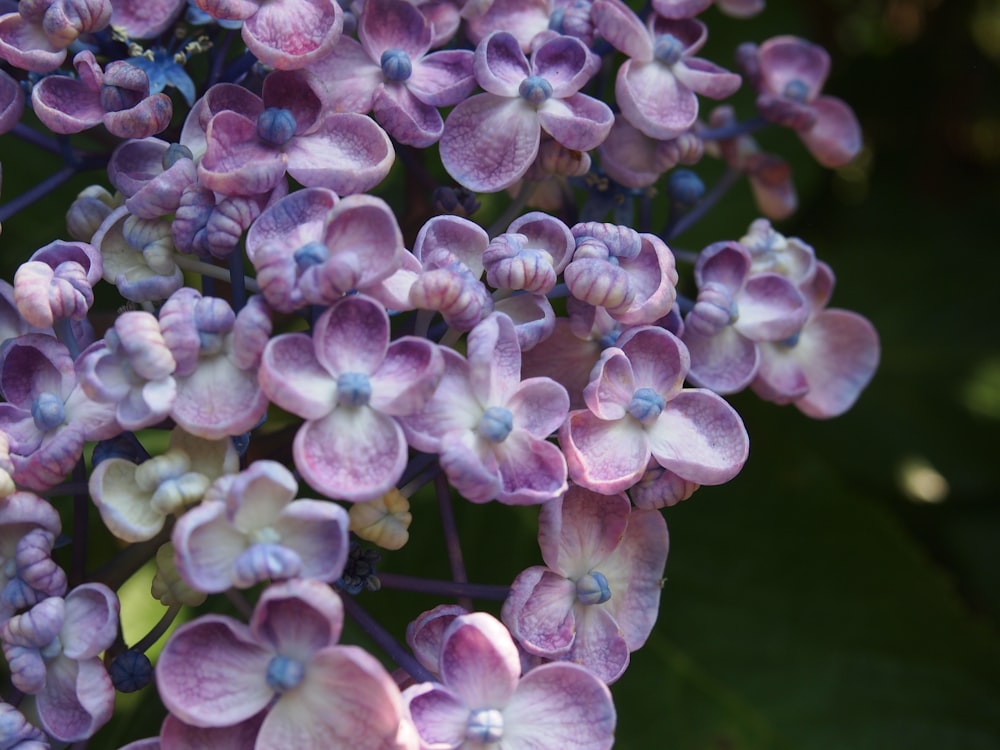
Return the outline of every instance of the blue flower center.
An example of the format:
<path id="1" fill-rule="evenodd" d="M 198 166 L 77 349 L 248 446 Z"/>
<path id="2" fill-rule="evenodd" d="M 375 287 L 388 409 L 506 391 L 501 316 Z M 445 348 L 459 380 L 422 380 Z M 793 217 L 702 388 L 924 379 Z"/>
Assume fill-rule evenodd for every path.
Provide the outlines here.
<path id="1" fill-rule="evenodd" d="M 684 49 L 684 43 L 670 33 L 659 35 L 656 39 L 654 45 L 654 58 L 660 62 L 667 66 L 672 66 L 679 62 L 683 55 Z"/>
<path id="2" fill-rule="evenodd" d="M 352 372 L 339 374 L 337 382 L 337 398 L 340 405 L 360 407 L 368 404 L 371 396 L 371 384 L 368 376 L 362 373 Z"/>
<path id="3" fill-rule="evenodd" d="M 665 406 L 666 401 L 659 393 L 652 389 L 644 387 L 636 390 L 628 405 L 627 410 L 629 414 L 643 424 L 648 425 L 657 419 Z"/>
<path id="4" fill-rule="evenodd" d="M 303 272 L 309 268 L 324 263 L 330 256 L 329 249 L 322 243 L 316 241 L 312 241 L 302 246 L 293 253 L 293 257 L 299 272 Z"/>
<path id="5" fill-rule="evenodd" d="M 277 655 L 272 658 L 267 666 L 266 682 L 273 691 L 280 694 L 289 691 L 300 684 L 305 674 L 305 667 L 300 661 L 283 656 Z"/>
<path id="6" fill-rule="evenodd" d="M 504 721 L 502 713 L 496 709 L 478 709 L 470 712 L 467 724 L 466 737 L 469 741 L 485 744 L 495 743 L 501 741 L 503 737 Z"/>
<path id="7" fill-rule="evenodd" d="M 66 419 L 65 409 L 63 400 L 51 392 L 41 392 L 32 404 L 31 411 L 35 425 L 40 432 L 48 432 L 63 424 Z"/>
<path id="8" fill-rule="evenodd" d="M 295 134 L 297 123 L 295 118 L 291 111 L 281 108 L 272 107 L 264 110 L 259 117 L 257 123 L 257 134 L 262 141 L 276 147 L 281 146 L 288 142 Z"/>
<path id="9" fill-rule="evenodd" d="M 783 93 L 785 98 L 798 102 L 803 103 L 807 100 L 809 93 L 809 88 L 806 83 L 798 79 L 793 79 L 786 84 Z"/>
<path id="10" fill-rule="evenodd" d="M 383 74 L 387 80 L 397 82 L 405 81 L 409 79 L 412 73 L 412 63 L 408 55 L 405 51 L 398 49 L 386 49 L 381 56 L 380 63 Z"/>
<path id="11" fill-rule="evenodd" d="M 486 409 L 477 427 L 477 431 L 480 436 L 493 443 L 501 443 L 507 438 L 513 427 L 513 415 L 509 409 L 494 406 Z"/>
<path id="12" fill-rule="evenodd" d="M 601 604 L 607 601 L 611 598 L 611 591 L 607 579 L 602 573 L 594 571 L 583 576 L 576 583 L 577 600 L 582 604 L 587 605 L 592 605 Z"/>
<path id="13" fill-rule="evenodd" d="M 532 75 L 524 79 L 519 86 L 519 95 L 533 106 L 537 108 L 543 104 L 552 96 L 553 90 L 552 85 L 544 78 L 536 75 Z"/>
<path id="14" fill-rule="evenodd" d="M 164 170 L 168 169 L 182 159 L 193 160 L 193 154 L 189 148 L 179 143 L 174 143 L 169 145 L 161 158 L 161 163 Z"/>
<path id="15" fill-rule="evenodd" d="M 799 342 L 801 332 L 797 332 L 789 337 L 777 343 L 787 348 L 794 348 Z"/>

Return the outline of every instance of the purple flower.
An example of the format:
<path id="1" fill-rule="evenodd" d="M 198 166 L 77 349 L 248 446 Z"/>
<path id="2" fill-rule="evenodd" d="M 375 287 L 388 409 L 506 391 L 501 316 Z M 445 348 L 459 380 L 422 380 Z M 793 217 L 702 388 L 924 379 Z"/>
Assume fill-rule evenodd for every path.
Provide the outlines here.
<path id="1" fill-rule="evenodd" d="M 565 389 L 553 380 L 543 377 L 520 381 L 521 353 L 513 323 L 506 314 L 492 313 L 469 333 L 466 360 L 449 348 L 444 350 L 445 372 L 437 391 L 424 409 L 402 420 L 411 444 L 419 450 L 440 453 L 440 462 L 451 484 L 468 500 L 480 503 L 495 499 L 508 504 L 538 504 L 559 496 L 566 489 L 566 466 L 561 451 L 545 439 L 558 428 L 568 413 L 569 401 Z"/>
<path id="2" fill-rule="evenodd" d="M 82 454 L 84 441 L 113 437 L 121 431 L 114 417 L 114 406 L 96 403 L 87 397 L 76 381 L 73 360 L 67 348 L 55 338 L 42 334 L 26 334 L 6 342 L 0 351 L 0 391 L 7 402 L 0 404 L 0 428 L 9 438 L 10 458 L 15 470 L 14 477 L 19 485 L 41 492 L 60 482 L 72 469 Z"/>
<path id="3" fill-rule="evenodd" d="M 376 659 L 356 646 L 337 645 L 343 625 L 343 606 L 337 594 L 327 585 L 315 580 L 296 579 L 268 587 L 258 601 L 248 625 L 222 615 L 206 615 L 178 628 L 164 647 L 156 667 L 157 687 L 164 703 L 176 719 L 196 728 L 228 727 L 234 733 L 245 731 L 246 722 L 260 722 L 259 713 L 266 712 L 254 745 L 260 748 L 326 747 L 359 750 L 389 750 L 414 746 L 397 744 L 403 713 L 401 696 L 391 677 Z"/>
<path id="4" fill-rule="evenodd" d="M 372 111 L 375 118 L 391 136 L 402 143 L 422 148 L 431 145 L 440 138 L 444 125 L 437 107 L 453 106 L 471 94 L 476 85 L 473 75 L 473 53 L 468 50 L 448 50 L 429 53 L 432 43 L 433 26 L 416 6 L 405 0 L 367 0 L 360 15 L 358 31 L 359 42 L 343 37 L 331 54 L 308 68 L 309 79 L 331 110 L 365 113 Z"/>
<path id="5" fill-rule="evenodd" d="M 283 334 L 271 340 L 264 351 L 259 374 L 262 389 L 275 404 L 306 419 L 298 431 L 292 448 L 296 466 L 309 484 L 326 495 L 351 501 L 371 500 L 392 489 L 402 474 L 407 461 L 407 442 L 398 419 L 418 411 L 428 400 L 441 378 L 443 363 L 437 346 L 427 340 L 409 336 L 390 341 L 389 317 L 381 303 L 361 294 L 341 298 L 317 319 L 312 336 L 302 333 Z"/>
<path id="6" fill-rule="evenodd" d="M 614 346 L 604 350 L 584 394 L 588 409 L 571 412 L 560 430 L 559 441 L 565 455 L 573 482 L 603 494 L 613 494 L 631 487 L 644 475 L 650 457 L 682 478 L 702 484 L 722 484 L 738 474 L 748 455 L 748 434 L 737 412 L 718 395 L 708 390 L 682 388 L 690 364 L 687 349 L 677 337 L 663 329 L 645 326 L 626 331 Z"/>
<path id="7" fill-rule="evenodd" d="M 574 664 L 558 662 L 539 666 L 522 675 L 518 650 L 506 628 L 490 614 L 478 612 L 455 617 L 444 634 L 437 671 L 442 683 L 425 683 L 408 688 L 402 695 L 424 747 L 444 747 L 463 750 L 494 746 L 512 750 L 604 750 L 612 746 L 616 715 L 610 693 L 605 684 L 584 668 Z"/>
<path id="8" fill-rule="evenodd" d="M 174 528 L 172 536 L 178 571 L 191 588 L 208 593 L 219 593 L 232 587 L 247 588 L 262 581 L 307 578 L 333 582 L 341 576 L 347 558 L 349 519 L 345 510 L 334 502 L 311 499 L 294 499 L 298 489 L 297 483 L 289 470 L 277 462 L 264 460 L 255 462 L 240 474 L 223 476 L 208 489 L 202 502 L 181 516 Z"/>
<path id="9" fill-rule="evenodd" d="M 440 143 L 441 158 L 446 169 L 457 181 L 470 190 L 492 192 L 508 187 L 524 175 L 535 160 L 543 130 L 565 147 L 581 151 L 596 148 L 608 134 L 614 118 L 607 104 L 577 92 L 597 71 L 600 61 L 580 40 L 566 36 L 550 38 L 534 50 L 529 61 L 521 50 L 517 39 L 508 32 L 498 30 L 480 42 L 475 53 L 475 77 L 486 92 L 463 101 L 448 116 Z"/>
<path id="10" fill-rule="evenodd" d="M 67 743 L 88 738 L 110 719 L 113 711 L 115 691 L 99 655 L 113 643 L 118 631 L 119 602 L 114 593 L 102 584 L 89 583 L 78 586 L 64 598 L 52 597 L 42 600 L 26 613 L 11 618 L 0 629 L 3 651 L 11 670 L 11 681 L 22 692 L 35 696 L 40 723 L 50 735 Z"/>
<path id="11" fill-rule="evenodd" d="M 110 182 L 126 196 L 125 204 L 130 213 L 143 219 L 153 219 L 177 211 L 184 189 L 198 180 L 191 150 L 181 144 L 170 144 L 157 138 L 130 139 L 118 146 L 112 154 L 108 169 Z"/>
<path id="12" fill-rule="evenodd" d="M 814 276 L 799 287 L 809 303 L 809 314 L 801 330 L 783 341 L 761 344 L 761 364 L 751 388 L 761 398 L 778 403 L 792 403 L 807 416 L 823 419 L 839 416 L 851 408 L 873 376 L 880 358 L 880 344 L 877 332 L 867 319 L 851 311 L 827 308 L 834 284 L 834 274 L 827 264 L 817 260 Z"/>
<path id="13" fill-rule="evenodd" d="M 676 19 L 692 18 L 705 10 L 714 3 L 722 12 L 733 17 L 746 18 L 754 15 L 763 10 L 765 4 L 764 0 L 653 0 L 653 8 L 659 14 L 667 18 Z"/>
<path id="14" fill-rule="evenodd" d="M 694 56 L 707 40 L 707 30 L 704 24 L 694 19 L 670 20 L 652 13 L 645 27 L 632 10 L 619 0 L 597 0 L 593 7 L 593 17 L 600 34 L 613 46 L 629 58 L 618 70 L 615 90 L 616 100 L 624 117 L 635 127 L 652 138 L 663 139 L 675 138 L 693 125 L 698 115 L 698 94 L 715 98 L 724 98 L 735 92 L 740 84 L 740 77 L 705 60 Z"/>
<path id="15" fill-rule="evenodd" d="M 367 195 L 357 195 L 338 200 L 336 194 L 325 188 L 308 188 L 293 192 L 264 211 L 251 227 L 246 240 L 247 255 L 257 272 L 257 280 L 268 303 L 278 311 L 289 312 L 309 304 L 329 305 L 352 290 L 367 290 L 385 280 L 401 266 L 405 252 L 402 235 L 392 211 L 382 199 Z"/>
<path id="16" fill-rule="evenodd" d="M 103 72 L 91 51 L 83 50 L 74 57 L 73 63 L 78 77 L 47 76 L 32 89 L 32 104 L 35 114 L 53 132 L 64 134 L 77 133 L 102 123 L 113 134 L 121 138 L 144 138 L 160 132 L 168 126 L 172 115 L 172 107 L 170 97 L 162 93 L 150 95 L 148 78 L 142 70 L 123 61 L 112 61 Z"/>
<path id="17" fill-rule="evenodd" d="M 693 307 L 687 315 L 682 339 L 692 357 L 688 378 L 694 384 L 721 393 L 731 393 L 743 390 L 753 379 L 760 364 L 759 342 L 785 340 L 800 329 L 808 312 L 806 301 L 790 280 L 776 273 L 752 273 L 752 255 L 741 245 L 734 242 L 720 242 L 709 246 L 700 253 L 695 268 L 695 279 L 699 292 Z"/>
<path id="18" fill-rule="evenodd" d="M 530 567 L 517 576 L 502 609 L 502 619 L 524 649 L 539 656 L 576 662 L 609 684 L 618 679 L 629 664 L 629 653 L 643 646 L 657 619 L 668 547 L 667 527 L 659 511 L 633 510 L 625 494 L 603 495 L 572 485 L 564 496 L 545 504 L 540 511 L 538 537 L 545 566 Z"/>
<path id="19" fill-rule="evenodd" d="M 505 233 L 493 239 L 483 255 L 482 261 L 487 273 L 487 280 L 494 288 L 510 290 L 524 290 L 545 295 L 553 289 L 557 277 L 568 264 L 576 246 L 575 239 L 567 226 L 556 218 L 540 212 L 532 212 L 514 220 Z"/>
<path id="20" fill-rule="evenodd" d="M 286 172 L 306 187 L 328 187 L 341 195 L 365 191 L 377 185 L 388 172 L 394 160 L 394 150 L 386 133 L 367 116 L 346 112 L 326 113 L 319 99 L 301 74 L 277 71 L 266 77 L 261 99 L 245 91 L 227 103 L 235 109 L 226 108 L 216 112 L 205 126 L 206 149 L 198 164 L 198 177 L 202 186 L 225 195 L 256 195 L 276 188 Z M 185 126 L 182 141 L 194 129 Z M 189 116 L 189 122 L 196 117 L 197 104 Z"/>
<path id="21" fill-rule="evenodd" d="M 703 151 L 703 144 L 700 138 L 692 132 L 685 132 L 673 139 L 663 140 L 649 137 L 633 126 L 624 117 L 618 116 L 608 137 L 600 147 L 601 165 L 609 177 L 624 186 L 637 189 L 649 187 L 658 181 L 663 174 L 678 164 L 692 165 L 700 161 Z"/>
<path id="22" fill-rule="evenodd" d="M 256 376 L 261 354 L 271 332 L 271 320 L 262 299 L 255 295 L 237 315 L 224 299 L 204 296 L 190 287 L 185 287 L 172 294 L 160 309 L 160 323 L 164 339 L 177 364 L 174 375 L 177 385 L 177 394 L 169 415 L 187 432 L 209 440 L 246 433 L 258 424 L 266 411 L 267 399 L 258 385 Z"/>
<path id="23" fill-rule="evenodd" d="M 17 11 L 0 16 L 0 57 L 16 67 L 32 72 L 45 73 L 56 69 L 64 62 L 67 49 L 80 35 L 97 31 L 106 27 L 111 19 L 112 9 L 110 0 L 36 0 L 32 2 L 21 2 Z"/>
<path id="24" fill-rule="evenodd" d="M 61 522 L 57 512 L 48 502 L 30 492 L 15 492 L 0 501 L 0 626 L 16 613 L 27 608 L 50 596 L 62 596 L 66 589 L 66 576 L 51 558 L 51 546 L 61 530 Z"/>
<path id="25" fill-rule="evenodd" d="M 823 166 L 832 168 L 842 166 L 853 160 L 861 150 L 862 138 L 860 126 L 851 108 L 840 99 L 820 94 L 830 69 L 830 57 L 824 49 L 803 39 L 791 36 L 779 36 L 768 40 L 758 47 L 750 43 L 740 46 L 738 57 L 758 94 L 757 106 L 761 114 L 770 121 L 794 129 L 812 155 Z"/>
<path id="26" fill-rule="evenodd" d="M 0 70 L 0 134 L 6 133 L 14 127 L 20 119 L 23 112 L 25 100 L 24 90 L 17 82 L 4 71 Z"/>
<path id="27" fill-rule="evenodd" d="M 91 245 L 81 242 L 67 242 L 56 240 L 33 253 L 29 261 L 22 263 L 14 277 L 14 300 L 20 314 L 29 324 L 38 328 L 51 328 L 55 321 L 62 319 L 83 320 L 93 303 L 93 286 L 102 278 L 103 266 L 100 254 Z"/>
<path id="28" fill-rule="evenodd" d="M 18 710 L 9 704 L 0 700 L 0 750 L 49 750 L 50 745 L 46 736 L 43 732 L 30 724 Z"/>
<path id="29" fill-rule="evenodd" d="M 165 220 L 144 220 L 131 214 L 126 206 L 120 206 L 107 215 L 93 236 L 92 241 L 102 260 L 104 279 L 117 287 L 119 292 L 125 299 L 135 302 L 162 301 L 183 286 L 183 275 L 175 259 L 170 227 Z"/>
<path id="30" fill-rule="evenodd" d="M 185 7 L 187 0 L 112 0 L 111 25 L 122 28 L 131 39 L 151 39 L 157 37 L 175 21 Z"/>
<path id="31" fill-rule="evenodd" d="M 196 0 L 196 5 L 216 19 L 243 22 L 241 30 L 242 38 L 249 49 L 261 62 L 284 71 L 301 68 L 329 54 L 340 38 L 345 16 L 337 0 L 282 0 L 275 2 L 268 0 Z"/>

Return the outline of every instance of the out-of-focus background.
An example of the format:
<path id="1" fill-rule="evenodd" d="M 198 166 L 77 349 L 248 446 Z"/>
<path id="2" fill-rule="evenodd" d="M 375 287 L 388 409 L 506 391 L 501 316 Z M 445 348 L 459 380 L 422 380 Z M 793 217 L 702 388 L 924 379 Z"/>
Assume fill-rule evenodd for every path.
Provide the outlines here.
<path id="1" fill-rule="evenodd" d="M 832 173 L 816 167 L 792 133 L 768 130 L 759 139 L 793 163 L 802 209 L 777 228 L 812 244 L 838 276 L 831 306 L 855 310 L 874 321 L 883 343 L 881 368 L 853 411 L 822 423 L 743 393 L 733 399 L 751 432 L 751 456 L 745 471 L 727 487 L 707 488 L 665 513 L 673 539 L 658 626 L 613 692 L 619 710 L 618 748 L 696 750 L 996 750 L 1000 741 L 1000 253 L 1000 0 L 770 0 L 762 16 L 741 22 L 709 9 L 710 41 L 702 55 L 730 68 L 735 44 L 791 32 L 827 47 L 834 62 L 826 91 L 852 104 L 864 129 L 866 148 L 856 163 Z M 505 585 L 524 567 L 541 562 L 533 536 L 535 510 L 458 504 L 470 578 Z M 385 559 L 386 571 L 447 575 L 434 503 L 415 503 L 412 546 Z M 738 239 L 756 214 L 746 185 L 738 185 L 711 216 L 677 241 L 689 250 L 719 239 Z M 48 202 L 7 223 L 1 245 L 5 269 L 23 259 L 15 244 L 64 236 Z M 99 734 L 91 747 L 114 748 L 129 739 L 155 733 L 162 715 L 148 689 L 121 704 L 135 719 Z M 406 622 L 440 602 L 423 596 L 363 593 L 361 602 L 401 634 Z M 30 168 L 6 151 L 4 199 L 15 195 L 14 169 Z M 42 160 L 30 162 L 33 182 L 55 169 Z M 67 186 L 70 195 L 101 175 L 94 173 Z M 743 117 L 751 115 L 752 97 L 736 98 Z"/>

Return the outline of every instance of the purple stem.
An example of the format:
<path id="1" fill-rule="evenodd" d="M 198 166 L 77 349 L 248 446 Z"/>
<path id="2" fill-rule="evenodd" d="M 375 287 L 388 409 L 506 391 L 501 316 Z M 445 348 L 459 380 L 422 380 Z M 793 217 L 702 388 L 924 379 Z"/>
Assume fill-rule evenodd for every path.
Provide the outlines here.
<path id="1" fill-rule="evenodd" d="M 455 582 L 450 581 L 426 579 L 408 575 L 379 572 L 378 578 L 384 588 L 417 592 L 438 595 L 483 599 L 501 601 L 507 598 L 509 591 L 509 586 Z"/>
<path id="2" fill-rule="evenodd" d="M 407 672 L 418 682 L 438 682 L 437 678 L 427 670 L 405 649 L 400 645 L 396 639 L 361 606 L 353 596 L 343 594 L 341 598 L 345 610 L 348 614 L 369 637 L 398 665 Z"/>
<path id="3" fill-rule="evenodd" d="M 729 190 L 741 177 L 743 173 L 733 169 L 727 169 L 715 184 L 694 207 L 674 220 L 672 219 L 664 229 L 662 233 L 663 239 L 668 243 L 698 222 Z"/>
<path id="4" fill-rule="evenodd" d="M 449 561 L 453 580 L 458 583 L 468 583 L 468 578 L 466 572 L 451 500 L 451 492 L 445 474 L 439 474 L 435 479 L 435 486 L 446 543 Z M 473 609 L 470 598 L 458 597 L 458 603 L 467 609 Z"/>
<path id="5" fill-rule="evenodd" d="M 751 133 L 758 131 L 770 124 L 768 120 L 759 115 L 743 122 L 739 122 L 717 128 L 705 128 L 697 130 L 697 134 L 703 141 L 710 140 L 724 140 Z"/>
<path id="6" fill-rule="evenodd" d="M 19 195 L 12 200 L 0 206 L 0 222 L 8 219 L 47 195 L 74 176 L 78 171 L 75 165 L 66 165 L 50 176 Z"/>
<path id="7" fill-rule="evenodd" d="M 62 155 L 64 152 L 62 145 L 54 139 L 22 123 L 17 123 L 10 132 L 14 135 L 31 144 L 56 155 Z"/>

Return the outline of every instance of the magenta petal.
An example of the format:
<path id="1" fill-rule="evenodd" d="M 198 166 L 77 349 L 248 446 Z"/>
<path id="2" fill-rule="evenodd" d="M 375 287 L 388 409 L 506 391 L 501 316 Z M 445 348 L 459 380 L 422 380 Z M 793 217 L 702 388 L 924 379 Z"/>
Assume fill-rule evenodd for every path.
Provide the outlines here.
<path id="1" fill-rule="evenodd" d="M 306 422 L 297 432 L 293 447 L 296 466 L 308 483 L 325 495 L 354 502 L 370 500 L 382 495 L 394 486 L 404 471 L 407 455 L 407 444 L 401 428 L 395 420 L 368 407 L 337 407 L 324 419 Z"/>
<path id="2" fill-rule="evenodd" d="M 474 96 L 460 103 L 446 119 L 444 132 L 439 143 L 441 157 L 448 173 L 466 188 L 474 191 L 495 192 L 510 186 L 524 175 L 537 155 L 540 136 L 538 114 L 521 98 L 505 98 L 486 93 Z"/>
<path id="3" fill-rule="evenodd" d="M 370 118 L 362 114 L 342 112 L 329 115 L 319 128 L 306 135 L 294 138 L 286 147 L 289 174 L 307 187 L 327 187 L 342 196 L 366 191 L 378 185 L 388 173 L 394 161 L 395 153 L 388 135 Z"/>
<path id="4" fill-rule="evenodd" d="M 571 413 L 560 431 L 559 442 L 566 457 L 570 477 L 578 484 L 604 494 L 613 494 L 629 488 L 639 480 L 645 471 L 650 454 L 649 443 L 646 434 L 639 423 L 628 417 L 613 421 L 601 420 L 586 409 Z"/>
<path id="5" fill-rule="evenodd" d="M 96 658 L 78 661 L 66 658 L 58 658 L 48 665 L 45 688 L 37 697 L 37 708 L 41 724 L 54 737 L 65 742 L 73 742 L 91 737 L 97 729 L 109 721 L 113 713 L 115 690 L 102 663 Z"/>
<path id="6" fill-rule="evenodd" d="M 608 750 L 613 745 L 616 714 L 610 692 L 605 684 L 584 668 L 577 665 L 559 662 L 539 666 L 526 673 L 504 711 L 505 726 L 509 724 L 510 732 L 505 731 L 504 742 L 514 748 L 543 748 L 547 750 L 570 748 L 577 750 Z"/>
<path id="7" fill-rule="evenodd" d="M 402 700 L 398 689 L 389 674 L 377 659 L 358 647 L 337 645 L 325 648 L 315 653 L 307 665 L 305 679 L 295 692 L 278 700 L 266 717 L 258 735 L 257 746 L 263 748 L 350 748 L 354 750 L 387 750 L 398 747 L 394 743 L 403 713 Z"/>
<path id="8" fill-rule="evenodd" d="M 247 46 L 261 62 L 282 70 L 299 69 L 326 56 L 333 49 L 340 37 L 343 25 L 343 12 L 336 0 L 268 0 L 259 4 L 256 12 L 243 23 L 242 36 Z"/>
<path id="9" fill-rule="evenodd" d="M 269 704 L 274 694 L 266 682 L 267 666 L 274 653 L 255 642 L 247 626 L 230 618 L 218 615 L 206 615 L 178 628 L 164 646 L 157 663 L 155 673 L 158 691 L 166 707 L 184 723 L 201 727 L 224 727 L 233 725 L 252 717 Z"/>
<path id="10" fill-rule="evenodd" d="M 457 617 L 445 633 L 439 672 L 444 683 L 469 706 L 501 708 L 507 704 L 516 688 L 521 671 L 520 657 L 510 634 L 500 621 L 486 613 L 476 612 Z"/>
<path id="11" fill-rule="evenodd" d="M 569 651 L 576 634 L 576 622 L 574 614 L 574 606 L 576 599 L 576 586 L 573 581 L 546 569 L 534 583 L 519 609 L 513 616 L 517 637 L 523 648 L 533 654 L 553 658 L 558 657 Z M 512 597 L 521 579 L 519 575 L 512 585 Z M 533 580 L 535 576 L 529 576 L 529 580 Z"/>
<path id="12" fill-rule="evenodd" d="M 706 485 L 720 484 L 729 481 L 740 471 L 748 456 L 749 442 L 747 432 L 739 415 L 724 399 L 710 391 L 699 389 L 684 389 L 670 401 L 658 419 L 647 431 L 649 443 L 653 456 L 660 465 L 685 479 Z"/>

